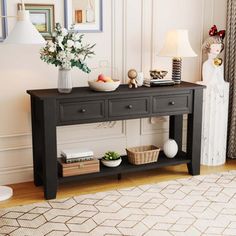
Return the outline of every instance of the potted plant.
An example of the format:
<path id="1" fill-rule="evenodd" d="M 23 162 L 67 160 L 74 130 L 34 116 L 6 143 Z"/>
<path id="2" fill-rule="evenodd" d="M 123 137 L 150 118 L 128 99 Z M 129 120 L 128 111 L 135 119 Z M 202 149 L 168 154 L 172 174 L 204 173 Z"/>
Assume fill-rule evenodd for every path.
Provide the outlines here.
<path id="1" fill-rule="evenodd" d="M 112 151 L 109 151 L 105 153 L 104 156 L 101 161 L 103 164 L 104 165 L 108 167 L 116 167 L 120 165 L 122 160 L 120 154 L 116 152 Z"/>
<path id="2" fill-rule="evenodd" d="M 86 63 L 86 59 L 92 55 L 94 55 L 93 48 L 96 45 L 90 45 L 83 42 L 83 33 L 82 35 L 77 32 L 73 31 L 73 27 L 71 30 L 64 29 L 58 22 L 52 35 L 52 40 L 47 42 L 47 44 L 42 48 L 40 52 L 40 59 L 49 64 L 59 67 L 58 82 L 58 91 L 62 93 L 70 93 L 72 89 L 71 70 L 74 66 L 86 73 L 90 73 L 90 70 Z"/>

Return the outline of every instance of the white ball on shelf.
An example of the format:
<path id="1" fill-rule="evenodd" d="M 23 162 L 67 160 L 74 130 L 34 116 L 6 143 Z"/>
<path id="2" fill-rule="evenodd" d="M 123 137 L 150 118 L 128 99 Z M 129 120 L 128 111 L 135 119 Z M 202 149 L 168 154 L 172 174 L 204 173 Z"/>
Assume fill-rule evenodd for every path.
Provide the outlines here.
<path id="1" fill-rule="evenodd" d="M 163 149 L 165 155 L 169 158 L 174 158 L 176 155 L 178 151 L 178 146 L 175 140 L 171 139 L 167 140 L 164 144 Z"/>

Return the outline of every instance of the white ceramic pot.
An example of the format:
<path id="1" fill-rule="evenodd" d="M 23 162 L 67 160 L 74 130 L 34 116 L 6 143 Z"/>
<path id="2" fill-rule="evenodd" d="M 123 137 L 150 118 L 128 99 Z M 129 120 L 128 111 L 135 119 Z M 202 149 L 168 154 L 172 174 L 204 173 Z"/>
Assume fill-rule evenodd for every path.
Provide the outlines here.
<path id="1" fill-rule="evenodd" d="M 164 144 L 163 149 L 165 155 L 169 158 L 174 158 L 176 155 L 178 151 L 178 146 L 175 140 L 171 139 L 167 140 Z"/>
<path id="2" fill-rule="evenodd" d="M 121 157 L 120 159 L 114 160 L 105 160 L 103 159 L 101 160 L 102 164 L 108 167 L 116 167 L 120 165 L 122 161 Z"/>

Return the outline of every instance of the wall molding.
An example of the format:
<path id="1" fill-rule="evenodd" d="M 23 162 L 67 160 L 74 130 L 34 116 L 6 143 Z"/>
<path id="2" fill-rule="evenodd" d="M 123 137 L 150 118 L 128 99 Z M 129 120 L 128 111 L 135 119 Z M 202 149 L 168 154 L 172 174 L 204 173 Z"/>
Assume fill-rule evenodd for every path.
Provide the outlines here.
<path id="1" fill-rule="evenodd" d="M 203 58 L 202 47 L 204 39 L 204 30 L 205 26 L 204 22 L 205 16 L 205 1 L 207 0 L 201 0 L 202 7 L 201 12 L 202 17 L 201 18 L 201 28 L 200 37 L 199 46 L 200 50 L 199 61 L 199 70 L 200 80 L 202 80 L 202 70 Z"/>
<path id="2" fill-rule="evenodd" d="M 31 135 L 31 130 L 30 132 L 22 133 L 17 133 L 13 134 L 15 133 L 12 134 L 0 135 L 0 139 L 11 138 L 15 137 L 13 138 L 18 137 L 27 136 Z"/>
<path id="3" fill-rule="evenodd" d="M 154 68 L 156 64 L 157 56 L 156 57 L 157 51 L 157 44 L 158 46 L 157 37 L 157 28 L 158 16 L 159 15 L 155 14 L 155 9 L 157 9 L 157 2 L 156 0 L 152 0 L 152 7 L 151 11 L 152 21 L 152 30 L 151 35 L 152 33 L 151 40 L 151 53 L 152 51 L 151 58 L 151 69 L 155 69 Z"/>
<path id="4" fill-rule="evenodd" d="M 31 165 L 23 165 L 21 166 L 12 167 L 4 168 L 0 168 L 0 185 L 3 185 L 15 183 L 28 182 L 33 180 L 33 166 Z"/>
<path id="5" fill-rule="evenodd" d="M 122 56 L 123 62 L 122 67 L 123 83 L 126 83 L 127 71 L 127 0 L 123 0 L 122 3 L 122 11 L 123 15 L 122 19 L 123 19 L 122 23 L 123 27 L 122 38 Z"/>
<path id="6" fill-rule="evenodd" d="M 17 150 L 32 149 L 31 138 L 32 140 L 32 134 L 30 133 L 26 133 L 18 134 L 20 133 L 16 134 L 12 134 L 4 135 L 0 136 L 0 141 L 2 138 L 2 145 L 0 145 L 0 153 L 3 152 L 15 151 Z M 121 126 L 121 130 L 116 134 L 107 134 L 103 136 L 101 136 L 101 135 L 97 137 L 92 135 L 88 137 L 84 138 L 76 139 L 67 139 L 67 141 L 62 141 L 58 140 L 57 144 L 59 145 L 70 144 L 81 142 L 81 143 L 90 142 L 94 142 L 100 140 L 102 141 L 110 139 L 116 139 L 125 138 L 126 136 L 125 121 L 122 121 Z M 82 125 L 85 127 L 88 126 L 93 130 L 94 129 L 102 129 L 100 130 L 109 129 L 113 129 L 114 125 L 112 125 L 117 123 L 115 122 L 103 122 L 105 123 L 100 123 L 95 125 L 93 124 Z M 60 127 L 61 130 L 66 129 L 66 127 Z M 22 146 L 17 144 L 22 143 Z M 6 143 L 6 145 L 3 144 Z"/>
<path id="7" fill-rule="evenodd" d="M 141 119 L 140 126 L 140 135 L 149 135 L 164 134 L 169 133 L 169 126 L 164 128 L 162 127 L 157 127 L 160 126 L 164 126 L 166 122 L 167 123 L 169 124 L 169 118 L 164 117 L 160 116 L 161 117 L 153 117 L 146 119 Z M 184 115 L 183 118 L 183 132 L 185 132 L 186 134 L 187 128 L 187 115 Z M 153 118 L 157 118 L 158 121 L 156 123 L 152 123 L 151 119 Z M 156 127 L 153 127 L 154 126 Z"/>

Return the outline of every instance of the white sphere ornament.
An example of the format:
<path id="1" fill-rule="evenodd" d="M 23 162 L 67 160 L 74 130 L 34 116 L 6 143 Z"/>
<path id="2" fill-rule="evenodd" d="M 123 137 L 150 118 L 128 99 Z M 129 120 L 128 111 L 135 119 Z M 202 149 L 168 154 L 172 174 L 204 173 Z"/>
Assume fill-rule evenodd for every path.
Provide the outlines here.
<path id="1" fill-rule="evenodd" d="M 178 146 L 175 140 L 171 139 L 167 140 L 164 144 L 163 149 L 165 155 L 169 158 L 174 158 L 176 155 L 178 151 Z"/>

